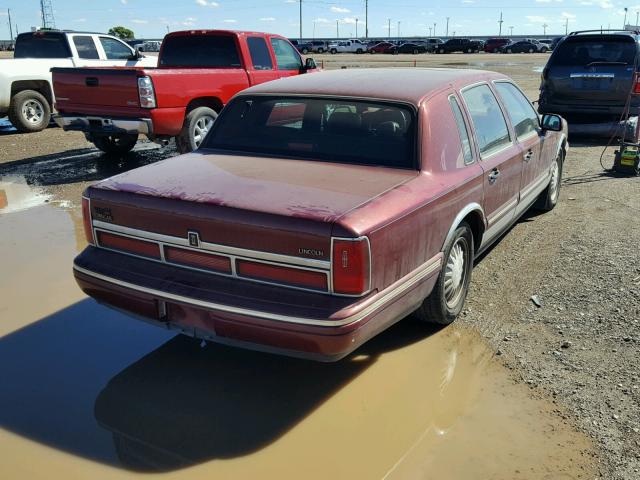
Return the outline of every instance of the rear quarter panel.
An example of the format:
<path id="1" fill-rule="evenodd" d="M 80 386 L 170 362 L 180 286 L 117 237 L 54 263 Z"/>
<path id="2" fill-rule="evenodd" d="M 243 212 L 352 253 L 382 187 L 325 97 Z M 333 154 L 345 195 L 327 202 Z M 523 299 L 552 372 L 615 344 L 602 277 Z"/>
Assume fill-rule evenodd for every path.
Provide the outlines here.
<path id="1" fill-rule="evenodd" d="M 413 271 L 442 251 L 445 239 L 459 212 L 466 206 L 472 203 L 482 204 L 483 189 L 482 182 L 482 169 L 477 161 L 468 166 L 464 164 L 461 143 L 448 99 L 450 92 L 444 91 L 437 94 L 422 105 L 419 111 L 419 143 L 418 148 L 421 164 L 420 174 L 415 178 L 389 191 L 363 206 L 344 215 L 337 223 L 337 228 L 368 236 L 371 244 L 372 262 L 372 287 L 381 290 Z"/>

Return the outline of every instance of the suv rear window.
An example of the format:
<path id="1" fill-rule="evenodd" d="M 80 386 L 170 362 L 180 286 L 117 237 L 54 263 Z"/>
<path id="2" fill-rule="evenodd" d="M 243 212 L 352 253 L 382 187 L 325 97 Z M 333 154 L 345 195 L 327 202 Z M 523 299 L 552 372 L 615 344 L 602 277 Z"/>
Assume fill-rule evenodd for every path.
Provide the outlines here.
<path id="1" fill-rule="evenodd" d="M 416 125 L 414 114 L 410 108 L 402 105 L 346 99 L 283 97 L 256 97 L 240 96 L 227 105 L 205 142 L 204 148 L 209 148 L 307 159 L 320 161 L 383 166 L 397 168 L 414 168 L 414 144 Z"/>
<path id="2" fill-rule="evenodd" d="M 67 58 L 72 56 L 71 52 L 64 34 L 56 33 L 43 33 L 37 32 L 18 35 L 15 47 L 14 58 Z"/>
<path id="3" fill-rule="evenodd" d="M 637 49 L 635 41 L 630 37 L 619 37 L 591 39 L 587 38 L 574 37 L 567 39 L 563 42 L 559 44 L 550 61 L 550 65 L 585 66 L 596 63 L 609 63 L 633 64 L 634 62 Z"/>
<path id="4" fill-rule="evenodd" d="M 170 67 L 198 67 L 221 68 L 241 68 L 241 63 L 234 37 L 230 36 L 192 35 L 171 36 L 165 40 L 160 57 L 160 65 Z"/>

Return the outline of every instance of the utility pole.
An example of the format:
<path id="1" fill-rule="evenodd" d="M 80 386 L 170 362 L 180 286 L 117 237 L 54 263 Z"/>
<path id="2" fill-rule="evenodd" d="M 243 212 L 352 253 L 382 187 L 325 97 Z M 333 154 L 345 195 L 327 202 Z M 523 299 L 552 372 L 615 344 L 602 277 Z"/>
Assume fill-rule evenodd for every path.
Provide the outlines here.
<path id="1" fill-rule="evenodd" d="M 549 25 L 545 23 L 542 25 L 543 29 L 543 34 L 546 38 L 546 29 L 548 26 Z"/>
<path id="2" fill-rule="evenodd" d="M 358 38 L 358 18 L 355 18 L 355 38 Z"/>
<path id="3" fill-rule="evenodd" d="M 636 22 L 635 26 L 637 27 L 638 26 L 640 11 L 636 11 Z"/>
<path id="4" fill-rule="evenodd" d="M 436 35 L 436 24 L 434 21 L 433 28 L 433 34 L 435 38 Z"/>
<path id="5" fill-rule="evenodd" d="M 365 38 L 368 38 L 368 0 L 365 0 Z"/>
<path id="6" fill-rule="evenodd" d="M 315 32 L 316 26 L 316 22 L 314 19 L 313 24 L 312 38 L 315 39 Z"/>
<path id="7" fill-rule="evenodd" d="M 565 35 L 569 34 L 568 33 L 568 20 L 570 19 L 566 18 L 565 21 Z"/>
<path id="8" fill-rule="evenodd" d="M 10 31 L 10 40 L 12 41 L 14 40 L 12 26 L 10 9 L 7 10 L 8 15 L 8 19 Z"/>
<path id="9" fill-rule="evenodd" d="M 514 36 L 513 35 L 513 30 L 514 26 L 509 26 L 510 32 L 510 37 Z"/>
<path id="10" fill-rule="evenodd" d="M 429 37 L 432 37 L 432 28 L 431 26 L 427 27 L 429 28 Z"/>
<path id="11" fill-rule="evenodd" d="M 448 36 L 449 29 L 448 31 L 450 17 L 446 17 L 446 32 L 445 37 L 448 38 L 449 34 Z"/>
<path id="12" fill-rule="evenodd" d="M 628 9 L 626 6 L 624 9 L 624 13 L 623 30 L 627 29 L 626 28 L 626 22 Z"/>
<path id="13" fill-rule="evenodd" d="M 336 37 L 337 39 L 340 38 L 339 31 L 339 20 L 336 20 Z"/>
<path id="14" fill-rule="evenodd" d="M 397 24 L 397 37 L 399 40 L 400 34 L 400 29 L 401 21 L 398 21 Z"/>
<path id="15" fill-rule="evenodd" d="M 389 17 L 388 22 L 388 37 L 390 38 L 391 21 L 391 20 Z"/>
<path id="16" fill-rule="evenodd" d="M 501 11 L 500 16 L 500 18 L 498 22 L 499 24 L 499 37 L 501 37 L 502 25 L 504 21 L 503 20 L 503 14 Z"/>
<path id="17" fill-rule="evenodd" d="M 299 0 L 299 37 L 300 43 L 302 40 L 302 0 Z"/>

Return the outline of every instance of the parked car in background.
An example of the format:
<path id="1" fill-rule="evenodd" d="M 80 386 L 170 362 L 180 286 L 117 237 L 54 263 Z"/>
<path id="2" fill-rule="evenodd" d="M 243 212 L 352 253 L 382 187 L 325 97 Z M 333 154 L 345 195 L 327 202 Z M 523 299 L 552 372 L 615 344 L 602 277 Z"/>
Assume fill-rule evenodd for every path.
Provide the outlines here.
<path id="1" fill-rule="evenodd" d="M 161 45 L 161 41 L 145 41 L 136 47 L 139 51 L 144 52 L 159 52 L 160 50 Z"/>
<path id="2" fill-rule="evenodd" d="M 328 42 L 325 41 L 315 40 L 311 42 L 312 49 L 311 51 L 315 53 L 319 53 L 321 54 L 327 51 Z"/>
<path id="3" fill-rule="evenodd" d="M 488 53 L 496 53 L 500 52 L 501 47 L 505 46 L 511 42 L 510 39 L 501 37 L 499 38 L 489 38 L 484 44 L 484 51 Z"/>
<path id="4" fill-rule="evenodd" d="M 453 38 L 437 46 L 436 53 L 453 53 L 457 52 L 470 53 L 476 53 L 480 51 L 483 47 L 482 42 L 476 40 L 472 40 L 463 38 Z"/>
<path id="5" fill-rule="evenodd" d="M 555 48 L 543 70 L 540 90 L 539 107 L 540 113 L 555 112 L 566 116 L 570 122 L 589 123 L 599 121 L 617 121 L 621 118 L 628 100 L 632 112 L 636 112 L 640 104 L 640 96 L 630 94 L 637 86 L 638 66 L 636 62 L 640 55 L 638 40 L 634 32 L 599 33 L 599 31 L 574 32 L 563 39 Z"/>
<path id="6" fill-rule="evenodd" d="M 165 37 L 158 59 L 158 69 L 129 68 L 109 69 L 73 69 L 63 68 L 53 69 L 53 80 L 57 99 L 56 106 L 59 113 L 54 120 L 65 130 L 81 131 L 101 150 L 108 153 L 124 153 L 132 149 L 141 133 L 157 143 L 166 143 L 174 136 L 180 152 L 191 151 L 199 146 L 223 107 L 233 95 L 249 86 L 305 72 L 316 67 L 310 58 L 305 65 L 296 50 L 287 39 L 273 34 L 215 30 L 191 30 L 180 32 L 172 32 Z"/>
<path id="7" fill-rule="evenodd" d="M 300 43 L 296 42 L 295 48 L 301 53 L 305 55 L 313 51 L 313 46 L 312 42 L 304 42 Z"/>
<path id="8" fill-rule="evenodd" d="M 366 45 L 357 39 L 344 40 L 346 41 L 333 42 L 328 45 L 329 52 L 333 54 L 340 53 L 355 53 L 359 54 L 363 53 L 367 51 Z"/>
<path id="9" fill-rule="evenodd" d="M 118 38 L 106 34 L 48 30 L 22 33 L 17 36 L 14 57 L 10 59 L 0 59 L 0 116 L 8 115 L 9 120 L 19 132 L 36 132 L 45 129 L 50 123 L 52 107 L 55 100 L 50 69 L 54 67 L 68 67 L 87 66 L 96 67 L 125 66 L 154 66 L 158 63 L 155 57 L 146 58 Z"/>
<path id="10" fill-rule="evenodd" d="M 505 45 L 500 49 L 501 52 L 510 54 L 513 53 L 535 53 L 539 51 L 538 46 L 534 43 L 528 40 L 520 40 L 522 41 L 512 42 Z"/>
<path id="11" fill-rule="evenodd" d="M 388 42 L 380 42 L 370 47 L 368 47 L 367 52 L 371 54 L 382 53 L 391 53 L 392 49 L 396 48 L 396 45 L 392 43 Z"/>
<path id="12" fill-rule="evenodd" d="M 410 313 L 427 323 L 450 324 L 464 307 L 474 261 L 534 204 L 545 212 L 557 204 L 566 149 L 566 125 L 557 114 L 541 118 L 511 79 L 498 73 L 460 69 L 357 69 L 332 71 L 266 83 L 242 92 L 228 104 L 199 151 L 132 170 L 89 187 L 82 200 L 85 231 L 89 245 L 74 261 L 74 275 L 82 290 L 102 303 L 165 327 L 205 340 L 326 361 L 338 360 Z"/>
<path id="13" fill-rule="evenodd" d="M 538 41 L 540 42 L 539 43 L 547 47 L 547 50 L 553 50 L 553 46 L 554 40 L 552 39 L 542 39 Z"/>
<path id="14" fill-rule="evenodd" d="M 414 43 L 405 43 L 398 46 L 394 46 L 389 49 L 389 53 L 398 54 L 414 54 L 427 53 L 428 51 L 427 46 Z"/>
<path id="15" fill-rule="evenodd" d="M 438 46 L 444 43 L 442 39 L 438 38 L 429 38 L 424 41 L 425 45 L 430 53 L 432 53 L 436 50 Z"/>

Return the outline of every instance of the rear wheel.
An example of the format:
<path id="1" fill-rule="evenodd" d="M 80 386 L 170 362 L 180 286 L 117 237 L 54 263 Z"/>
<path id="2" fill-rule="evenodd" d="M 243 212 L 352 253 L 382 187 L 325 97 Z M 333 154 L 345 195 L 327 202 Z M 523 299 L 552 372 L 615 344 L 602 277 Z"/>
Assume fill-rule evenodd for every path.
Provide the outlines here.
<path id="1" fill-rule="evenodd" d="M 534 208 L 546 212 L 553 210 L 558 202 L 561 183 L 563 164 L 563 156 L 561 152 L 552 166 L 551 171 L 551 176 L 548 187 L 543 191 L 534 204 Z"/>
<path id="2" fill-rule="evenodd" d="M 436 283 L 430 295 L 423 302 L 415 314 L 420 320 L 427 322 L 446 325 L 452 323 L 462 310 L 467 294 L 473 266 L 474 252 L 473 236 L 471 227 L 464 221 L 459 225 L 454 234 L 445 247 L 444 254 L 444 263 Z"/>
<path id="3" fill-rule="evenodd" d="M 528 53 L 534 53 L 534 49 L 533 48 L 529 48 Z"/>
<path id="4" fill-rule="evenodd" d="M 511 54 L 512 53 L 513 53 L 512 49 L 507 49 L 507 53 Z"/>
<path id="5" fill-rule="evenodd" d="M 178 149 L 181 153 L 188 153 L 198 148 L 213 125 L 217 117 L 217 113 L 212 109 L 208 107 L 198 107 L 189 112 L 186 116 L 182 131 L 176 138 L 176 142 Z"/>
<path id="6" fill-rule="evenodd" d="M 468 48 L 467 51 L 467 53 L 473 53 L 473 49 L 472 48 Z"/>
<path id="7" fill-rule="evenodd" d="M 359 47 L 356 51 L 356 54 L 362 54 L 363 52 L 364 51 L 360 48 Z"/>
<path id="8" fill-rule="evenodd" d="M 318 53 L 320 54 L 324 53 L 324 48 L 320 47 L 319 49 L 318 47 Z"/>
<path id="9" fill-rule="evenodd" d="M 413 54 L 416 55 L 419 53 L 418 49 L 413 49 Z"/>
<path id="10" fill-rule="evenodd" d="M 371 54 L 375 54 L 376 53 L 375 50 L 370 50 L 369 53 Z"/>
<path id="11" fill-rule="evenodd" d="M 34 90 L 23 90 L 14 95 L 11 100 L 8 113 L 8 117 L 13 126 L 19 131 L 25 133 L 42 131 L 48 126 L 51 116 L 51 108 L 46 98 L 40 93 Z"/>
<path id="12" fill-rule="evenodd" d="M 120 135 L 91 135 L 89 138 L 97 148 L 107 154 L 114 155 L 123 155 L 132 150 L 136 143 L 138 138 L 138 134 L 122 134 Z"/>
<path id="13" fill-rule="evenodd" d="M 337 52 L 338 51 L 334 48 L 333 47 L 330 51 L 331 54 L 336 54 Z"/>
<path id="14" fill-rule="evenodd" d="M 309 50 L 307 48 L 303 48 L 301 52 L 301 53 L 305 55 L 308 54 Z"/>
<path id="15" fill-rule="evenodd" d="M 437 52 L 440 54 L 444 54 L 444 49 L 439 49 Z"/>
<path id="16" fill-rule="evenodd" d="M 542 52 L 540 53 L 545 53 L 549 50 L 548 49 L 547 47 L 542 47 L 540 51 Z"/>

